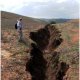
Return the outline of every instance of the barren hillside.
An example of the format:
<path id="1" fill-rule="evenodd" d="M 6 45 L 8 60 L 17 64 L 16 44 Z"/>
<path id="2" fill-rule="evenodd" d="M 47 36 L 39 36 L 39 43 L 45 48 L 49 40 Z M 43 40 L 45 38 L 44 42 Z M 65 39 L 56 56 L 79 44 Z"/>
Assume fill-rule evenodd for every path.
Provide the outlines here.
<path id="1" fill-rule="evenodd" d="M 41 27 L 46 23 L 38 19 L 29 17 L 16 14 L 3 11 L 1 11 L 1 24 L 2 28 L 6 27 L 11 28 L 13 28 L 14 30 L 14 26 L 18 19 L 21 18 L 23 19 L 23 22 L 24 28 L 30 28 L 37 27 L 37 26 Z"/>
<path id="2" fill-rule="evenodd" d="M 60 80 L 58 79 L 65 80 L 78 80 L 79 78 L 79 44 L 79 24 L 77 19 L 74 23 L 74 20 L 72 20 L 68 22 L 64 23 L 56 24 L 53 26 L 48 26 L 48 29 L 43 27 L 45 27 L 45 25 L 43 23 L 34 21 L 33 18 L 28 18 L 23 17 L 24 22 L 25 22 L 24 24 L 27 26 L 23 31 L 24 38 L 24 42 L 20 43 L 19 41 L 18 43 L 18 34 L 16 30 L 14 29 L 14 24 L 17 21 L 15 20 L 19 17 L 15 14 L 11 15 L 11 12 L 10 14 L 5 12 L 5 13 L 3 12 L 1 16 L 2 23 L 1 34 L 1 68 L 2 69 L 1 78 L 3 80 L 31 80 L 32 76 L 30 73 L 31 72 L 26 71 L 26 65 L 28 61 L 29 61 L 31 57 L 30 55 L 31 47 L 31 43 L 37 42 L 37 43 L 39 47 L 41 53 L 43 50 L 43 57 L 40 58 L 41 57 L 37 56 L 42 60 L 41 58 L 45 57 L 44 58 L 43 61 L 47 61 L 48 68 L 46 68 L 45 67 L 46 64 L 41 65 L 42 67 L 40 67 L 42 71 L 44 71 L 47 76 L 48 77 L 44 79 L 47 80 Z M 60 30 L 61 37 L 63 40 L 59 46 L 57 48 L 56 45 L 55 39 L 59 38 L 58 30 L 59 32 Z M 69 65 L 69 69 L 65 70 L 64 66 L 63 65 L 64 70 L 58 66 L 62 66 L 60 65 L 62 64 L 58 65 L 58 63 L 60 63 L 64 62 L 63 64 L 65 65 Z M 36 36 L 39 32 L 39 35 L 37 37 L 33 38 L 33 35 L 31 41 L 30 32 L 36 33 Z M 64 76 L 60 77 L 60 73 L 62 74 L 61 70 L 62 71 L 65 71 L 62 73 L 65 73 Z M 42 66 L 43 67 L 46 69 L 43 70 Z M 28 27 L 30 26 L 34 26 L 29 28 Z M 13 17 L 15 19 L 12 19 L 12 15 Z M 64 77 L 66 79 L 61 79 Z M 50 34 L 46 33 L 49 32 L 50 32 Z M 36 61 L 40 60 L 36 58 L 37 59 Z M 27 25 L 28 23 L 29 26 L 28 26 Z M 42 29 L 43 31 L 43 32 L 41 31 Z M 44 62 L 40 62 L 43 63 L 45 63 Z M 39 71 L 38 74 L 40 74 Z M 12 27 L 13 27 L 13 28 L 9 28 Z M 55 72 L 54 74 L 52 73 Z M 40 75 L 36 76 L 37 77 Z M 54 27 L 55 25 L 55 29 Z M 41 73 L 43 74 L 45 73 Z M 39 40 L 40 39 L 42 40 Z"/>

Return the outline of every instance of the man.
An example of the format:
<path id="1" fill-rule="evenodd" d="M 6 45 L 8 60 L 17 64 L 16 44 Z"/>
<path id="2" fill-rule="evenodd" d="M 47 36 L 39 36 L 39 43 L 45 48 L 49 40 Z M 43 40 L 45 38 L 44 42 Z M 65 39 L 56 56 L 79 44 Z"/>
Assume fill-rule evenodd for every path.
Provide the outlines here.
<path id="1" fill-rule="evenodd" d="M 19 34 L 19 41 L 20 43 L 23 39 L 22 27 L 23 28 L 22 22 L 22 18 L 21 17 L 18 21 L 17 19 L 17 30 Z"/>

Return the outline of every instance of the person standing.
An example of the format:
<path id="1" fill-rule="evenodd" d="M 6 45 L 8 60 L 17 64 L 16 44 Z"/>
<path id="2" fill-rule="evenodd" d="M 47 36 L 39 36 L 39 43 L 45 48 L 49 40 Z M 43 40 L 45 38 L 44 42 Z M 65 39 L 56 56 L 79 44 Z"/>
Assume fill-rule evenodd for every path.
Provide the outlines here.
<path id="1" fill-rule="evenodd" d="M 22 30 L 23 28 L 22 19 L 21 17 L 18 21 L 17 19 L 17 30 L 19 34 L 19 42 L 23 41 L 23 34 Z"/>

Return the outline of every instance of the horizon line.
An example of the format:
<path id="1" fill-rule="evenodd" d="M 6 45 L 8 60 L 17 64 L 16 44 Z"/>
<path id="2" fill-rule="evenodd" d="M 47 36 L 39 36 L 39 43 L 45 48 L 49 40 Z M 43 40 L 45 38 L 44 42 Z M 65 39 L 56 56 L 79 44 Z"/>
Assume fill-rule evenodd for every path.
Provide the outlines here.
<path id="1" fill-rule="evenodd" d="M 21 16 L 26 17 L 39 19 L 80 19 L 80 18 L 49 18 L 41 17 L 41 18 L 28 16 L 16 13 L 7 11 L 1 10 L 0 11 L 1 12 L 5 12 L 10 13 Z"/>

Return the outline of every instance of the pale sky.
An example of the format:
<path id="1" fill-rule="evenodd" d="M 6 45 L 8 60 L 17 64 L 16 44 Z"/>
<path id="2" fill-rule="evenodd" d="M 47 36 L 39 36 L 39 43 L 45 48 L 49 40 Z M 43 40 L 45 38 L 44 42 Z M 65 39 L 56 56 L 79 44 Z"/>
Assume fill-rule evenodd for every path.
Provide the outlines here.
<path id="1" fill-rule="evenodd" d="M 11 12 L 26 16 L 38 18 L 79 18 L 79 2 L 80 4 L 79 0 L 0 0 L 0 10 Z"/>

